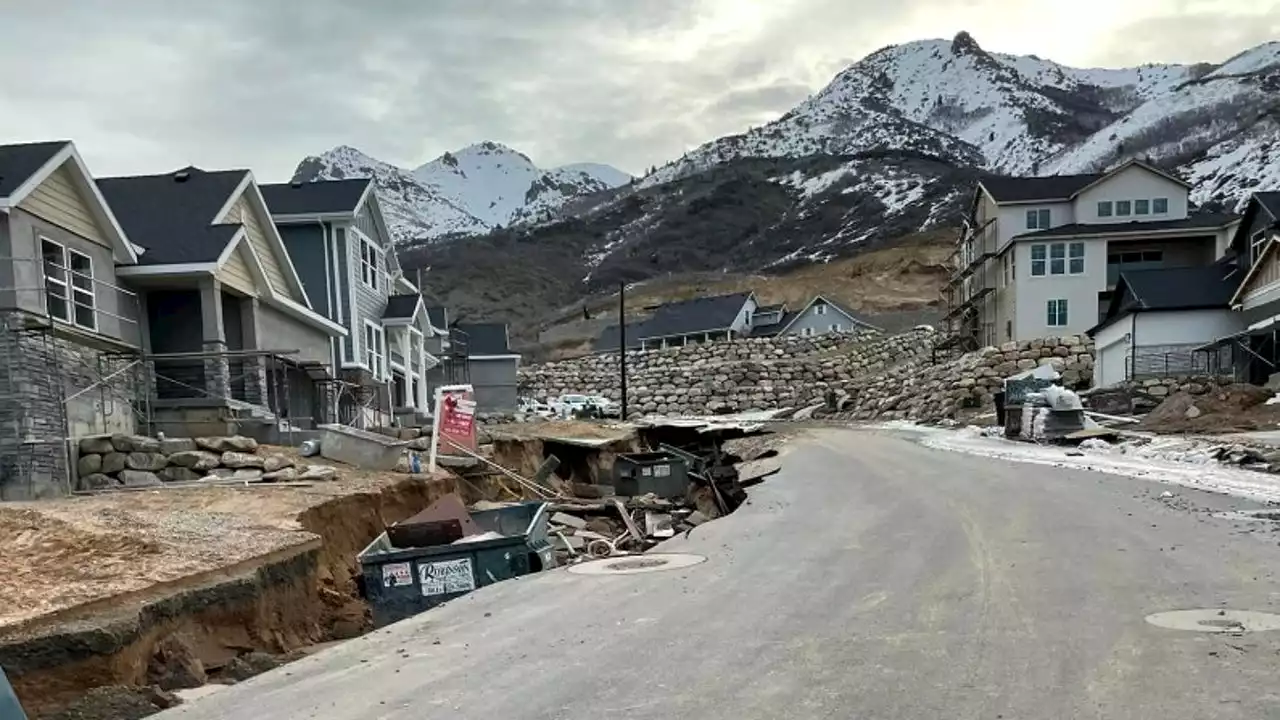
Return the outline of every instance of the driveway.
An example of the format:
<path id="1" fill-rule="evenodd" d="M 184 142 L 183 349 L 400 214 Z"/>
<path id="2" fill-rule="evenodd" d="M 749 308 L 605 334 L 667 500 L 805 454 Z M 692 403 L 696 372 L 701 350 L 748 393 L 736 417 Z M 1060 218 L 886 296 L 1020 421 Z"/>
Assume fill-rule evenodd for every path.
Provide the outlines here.
<path id="1" fill-rule="evenodd" d="M 816 430 L 788 448 L 781 473 L 753 490 L 749 506 L 663 545 L 662 552 L 703 554 L 708 561 L 688 568 L 632 575 L 582 576 L 562 569 L 496 586 L 157 716 L 188 719 L 245 718 L 352 720 L 437 717 L 495 719 L 731 718 L 1076 719 L 1280 718 L 1280 696 L 1274 688 L 1280 664 L 1280 631 L 1237 634 L 1164 629 L 1143 620 L 1149 613 L 1190 608 L 1223 608 L 1280 612 L 1274 568 L 1280 567 L 1280 548 L 1268 525 L 1215 518 L 1207 511 L 1251 507 L 1247 502 L 1127 478 L 995 460 L 925 448 L 899 436 L 868 431 Z"/>

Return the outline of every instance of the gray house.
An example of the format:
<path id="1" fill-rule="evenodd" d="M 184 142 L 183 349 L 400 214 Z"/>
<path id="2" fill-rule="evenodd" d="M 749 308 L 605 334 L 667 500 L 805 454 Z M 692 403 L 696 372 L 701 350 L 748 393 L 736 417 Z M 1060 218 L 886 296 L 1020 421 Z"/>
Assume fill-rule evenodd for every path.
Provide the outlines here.
<path id="1" fill-rule="evenodd" d="M 155 376 L 155 429 L 174 435 L 253 430 L 243 426 L 257 419 L 270 424 L 284 420 L 301 429 L 330 420 L 333 412 L 324 387 L 333 377 L 330 344 L 347 331 L 315 311 L 249 170 L 205 171 L 191 166 L 168 174 L 98 179 L 97 186 L 139 250 L 137 262 L 116 272 L 137 293 L 144 308 L 144 341 Z"/>
<path id="2" fill-rule="evenodd" d="M 115 267 L 136 263 L 139 254 L 105 201 L 71 141 L 0 146 L 0 500 L 32 499 L 65 494 L 70 488 L 66 439 L 101 433 L 134 431 L 139 420 L 132 404 L 142 390 L 136 361 L 143 332 L 138 297 L 119 286 Z"/>
<path id="3" fill-rule="evenodd" d="M 440 360 L 428 350 L 429 340 L 445 332 L 433 326 L 416 287 L 403 276 L 370 179 L 265 185 L 262 190 L 274 221 L 310 295 L 315 299 L 318 311 L 347 330 L 347 335 L 334 345 L 332 359 L 340 369 L 342 421 L 363 426 L 388 425 L 397 419 L 416 422 L 429 410 L 428 373 Z"/>
<path id="4" fill-rule="evenodd" d="M 651 318 L 626 326 L 627 349 L 642 350 L 659 349 L 749 336 L 752 330 L 751 321 L 757 310 L 755 295 L 751 291 L 727 295 L 696 298 L 668 303 L 655 307 Z M 615 325 L 605 329 L 593 345 L 593 352 L 612 352 L 618 349 L 620 341 L 620 328 Z"/>
<path id="5" fill-rule="evenodd" d="M 510 350 L 508 327 L 506 323 L 457 323 L 454 327 L 457 342 L 464 343 L 466 348 L 469 382 L 473 387 L 480 412 L 512 411 L 517 407 L 518 386 L 517 375 L 521 355 Z"/>
<path id="6" fill-rule="evenodd" d="M 804 308 L 794 313 L 788 313 L 784 319 L 779 322 L 780 328 L 776 335 L 799 335 L 807 337 L 831 333 L 852 332 L 863 330 L 879 331 L 879 328 L 858 318 L 852 311 L 836 302 L 820 296 L 814 297 Z"/>

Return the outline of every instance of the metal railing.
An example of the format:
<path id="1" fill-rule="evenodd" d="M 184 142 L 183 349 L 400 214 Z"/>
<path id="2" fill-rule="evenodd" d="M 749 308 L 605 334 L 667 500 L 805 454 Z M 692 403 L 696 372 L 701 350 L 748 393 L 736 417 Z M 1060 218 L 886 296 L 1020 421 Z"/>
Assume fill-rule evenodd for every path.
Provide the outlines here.
<path id="1" fill-rule="evenodd" d="M 1126 368 L 1126 380 L 1140 380 L 1150 378 L 1207 375 L 1214 371 L 1214 362 L 1210 353 L 1197 349 L 1199 345 L 1166 345 L 1162 346 L 1140 346 L 1130 349 L 1125 358 Z"/>

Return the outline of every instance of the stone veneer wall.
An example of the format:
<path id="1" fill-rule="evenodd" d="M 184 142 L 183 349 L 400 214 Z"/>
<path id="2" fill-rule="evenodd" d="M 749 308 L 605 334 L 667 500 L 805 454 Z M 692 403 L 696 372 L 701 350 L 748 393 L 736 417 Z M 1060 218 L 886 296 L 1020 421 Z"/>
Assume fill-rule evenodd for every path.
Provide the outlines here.
<path id="1" fill-rule="evenodd" d="M 841 416 L 851 419 L 907 419 L 934 420 L 953 416 L 960 407 L 988 407 L 1003 378 L 1039 365 L 1053 365 L 1069 385 L 1086 388 L 1092 380 L 1093 345 L 1086 337 L 1070 336 L 1040 339 L 985 348 L 955 359 L 933 364 L 931 351 L 939 336 L 931 327 L 923 326 L 891 337 L 872 332 L 803 338 L 753 339 L 628 354 L 629 403 L 632 415 L 660 414 L 667 415 L 722 413 L 806 406 L 823 401 L 830 390 L 843 399 Z M 569 392 L 619 398 L 619 357 L 614 353 L 534 366 L 521 370 L 521 385 L 526 394 L 547 400 Z"/>

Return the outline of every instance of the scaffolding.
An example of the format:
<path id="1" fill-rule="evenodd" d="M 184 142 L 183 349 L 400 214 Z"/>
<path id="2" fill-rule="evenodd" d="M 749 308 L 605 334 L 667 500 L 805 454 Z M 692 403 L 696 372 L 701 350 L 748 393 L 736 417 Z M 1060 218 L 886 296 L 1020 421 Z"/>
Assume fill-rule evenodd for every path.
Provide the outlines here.
<path id="1" fill-rule="evenodd" d="M 945 333 L 933 349 L 934 361 L 977 349 L 995 342 L 995 329 L 987 306 L 996 289 L 997 278 L 992 271 L 991 264 L 998 256 L 996 245 L 995 218 L 987 219 L 978 217 L 965 220 L 949 260 L 953 270 L 943 291 L 947 309 L 943 319 Z"/>

